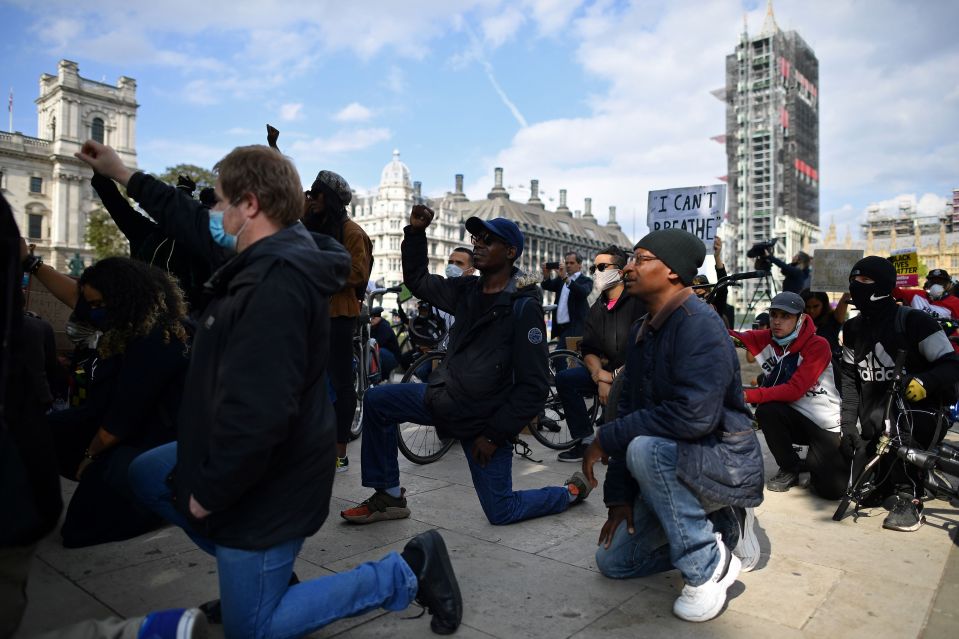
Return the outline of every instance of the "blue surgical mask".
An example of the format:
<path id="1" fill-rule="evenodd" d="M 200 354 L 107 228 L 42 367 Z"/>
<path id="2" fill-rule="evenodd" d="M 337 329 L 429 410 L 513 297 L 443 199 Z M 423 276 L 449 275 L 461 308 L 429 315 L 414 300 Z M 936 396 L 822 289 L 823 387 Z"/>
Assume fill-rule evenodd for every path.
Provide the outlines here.
<path id="1" fill-rule="evenodd" d="M 775 337 L 773 334 L 772 338 L 777 344 L 781 346 L 785 346 L 795 340 L 799 333 L 802 323 L 802 318 L 801 316 L 795 327 L 793 331 L 789 334 L 781 338 Z"/>
<path id="2" fill-rule="evenodd" d="M 237 241 L 236 237 L 227 233 L 223 226 L 223 213 L 220 211 L 215 211 L 211 210 L 209 213 L 209 226 L 211 237 L 217 245 L 229 250 L 235 251 Z"/>
<path id="3" fill-rule="evenodd" d="M 454 278 L 461 277 L 464 273 L 463 269 L 458 266 L 451 263 L 447 264 L 445 273 L 447 278 Z"/>
<path id="4" fill-rule="evenodd" d="M 90 324 L 101 331 L 105 331 L 109 330 L 109 315 L 107 309 L 102 307 L 95 308 L 90 308 L 88 315 Z"/>

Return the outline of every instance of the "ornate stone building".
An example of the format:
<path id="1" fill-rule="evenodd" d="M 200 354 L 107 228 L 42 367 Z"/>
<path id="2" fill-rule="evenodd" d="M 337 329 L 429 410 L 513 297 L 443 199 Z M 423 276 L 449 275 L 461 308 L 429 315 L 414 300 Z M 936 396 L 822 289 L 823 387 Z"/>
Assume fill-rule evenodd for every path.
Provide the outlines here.
<path id="1" fill-rule="evenodd" d="M 503 183 L 503 169 L 495 168 L 493 187 L 484 200 L 470 201 L 463 191 L 463 175 L 457 173 L 453 191 L 437 198 L 423 198 L 420 183 L 411 181 L 409 168 L 401 161 L 399 151 L 394 151 L 392 161 L 384 167 L 379 187 L 375 193 L 353 197 L 352 215 L 374 242 L 375 261 L 372 279 L 392 286 L 403 280 L 400 247 L 411 207 L 417 203 L 424 203 L 434 210 L 436 217 L 428 230 L 430 269 L 432 273 L 443 274 L 450 251 L 458 246 L 471 246 L 464 224 L 467 218 L 475 216 L 485 219 L 505 217 L 516 222 L 525 235 L 525 251 L 516 265 L 528 271 L 538 271 L 543 261 L 560 261 L 568 251 L 578 251 L 588 264 L 593 254 L 611 244 L 630 250 L 633 244 L 616 221 L 615 207 L 611 207 L 607 222 L 601 225 L 592 213 L 590 199 L 586 198 L 584 213 L 571 211 L 566 204 L 566 191 L 561 189 L 559 206 L 556 211 L 548 211 L 539 196 L 538 180 L 531 180 L 530 199 L 525 203 L 513 201 Z"/>
<path id="2" fill-rule="evenodd" d="M 848 232 L 843 242 L 838 239 L 835 224 L 831 223 L 823 243 L 823 248 L 852 248 L 864 250 L 864 254 L 887 256 L 897 249 L 916 248 L 920 261 L 927 269 L 940 268 L 947 270 L 952 276 L 959 275 L 959 188 L 953 190 L 952 200 L 939 215 L 921 215 L 910 200 L 902 200 L 895 210 L 885 210 L 874 204 L 867 208 L 865 221 L 861 225 L 864 239 L 854 240 Z"/>
<path id="3" fill-rule="evenodd" d="M 89 183 L 89 169 L 73 156 L 87 139 L 94 139 L 113 146 L 128 166 L 136 166 L 135 125 L 137 108 L 135 80 L 121 76 L 115 86 L 80 77 L 77 63 L 61 59 L 56 75 L 44 74 L 40 76 L 40 95 L 36 101 L 38 122 L 36 138 L 16 133 L 0 133 L 0 189 L 13 208 L 16 221 L 24 235 L 37 246 L 36 252 L 48 263 L 60 270 L 65 270 L 70 259 L 78 252 L 89 265 L 91 253 L 84 241 L 87 216 L 100 205 Z"/>

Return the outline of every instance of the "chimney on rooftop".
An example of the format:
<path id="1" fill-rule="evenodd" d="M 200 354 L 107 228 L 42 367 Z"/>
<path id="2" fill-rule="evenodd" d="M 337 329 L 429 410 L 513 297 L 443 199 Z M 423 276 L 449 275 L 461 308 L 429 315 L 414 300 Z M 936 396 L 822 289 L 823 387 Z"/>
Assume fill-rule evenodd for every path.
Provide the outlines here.
<path id="1" fill-rule="evenodd" d="M 494 170 L 494 187 L 488 194 L 488 199 L 494 199 L 498 197 L 509 198 L 509 194 L 503 186 L 503 169 L 497 166 Z"/>
<path id="2" fill-rule="evenodd" d="M 592 208 L 592 202 L 591 198 L 585 198 L 584 207 L 583 219 L 590 220 L 595 220 L 591 210 Z"/>
<path id="3" fill-rule="evenodd" d="M 621 227 L 616 220 L 616 206 L 609 206 L 609 213 L 608 220 L 606 226 L 620 231 Z"/>
<path id="4" fill-rule="evenodd" d="M 529 200 L 527 204 L 538 207 L 538 208 L 545 209 L 544 203 L 540 200 L 539 195 L 539 183 L 538 179 L 532 179 L 530 185 L 531 195 Z"/>
<path id="5" fill-rule="evenodd" d="M 452 195 L 452 199 L 457 202 L 464 201 L 469 201 L 465 194 L 463 186 L 464 182 L 464 178 L 463 174 L 455 174 L 454 178 L 455 180 L 455 189 Z"/>
<path id="6" fill-rule="evenodd" d="M 559 192 L 559 205 L 555 212 L 566 215 L 568 217 L 572 217 L 572 213 L 567 206 L 567 193 L 566 189 L 561 189 Z"/>

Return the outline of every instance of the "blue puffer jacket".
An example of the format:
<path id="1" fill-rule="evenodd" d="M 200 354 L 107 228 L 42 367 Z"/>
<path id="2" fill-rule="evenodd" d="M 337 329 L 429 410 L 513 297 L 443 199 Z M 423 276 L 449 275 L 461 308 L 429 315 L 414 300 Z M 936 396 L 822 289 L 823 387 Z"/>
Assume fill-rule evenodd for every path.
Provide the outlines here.
<path id="1" fill-rule="evenodd" d="M 744 401 L 738 359 L 721 318 L 708 306 L 686 289 L 672 298 L 655 316 L 633 324 L 627 354 L 624 384 L 618 407 L 619 418 L 602 427 L 598 433 L 600 443 L 611 459 L 604 488 L 606 505 L 632 503 L 639 490 L 626 468 L 625 453 L 630 443 L 636 436 L 655 436 L 678 441 L 677 475 L 702 499 L 711 502 L 752 508 L 762 503 L 763 463 L 761 448 Z"/>

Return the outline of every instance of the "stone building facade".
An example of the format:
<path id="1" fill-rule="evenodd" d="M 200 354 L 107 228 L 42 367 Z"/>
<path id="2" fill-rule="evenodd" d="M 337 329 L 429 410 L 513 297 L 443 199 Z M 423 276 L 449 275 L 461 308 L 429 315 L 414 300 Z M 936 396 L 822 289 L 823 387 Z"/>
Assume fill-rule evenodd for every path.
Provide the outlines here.
<path id="1" fill-rule="evenodd" d="M 420 183 L 411 181 L 409 168 L 401 161 L 399 151 L 394 151 L 392 161 L 383 168 L 379 188 L 374 193 L 354 196 L 351 214 L 373 240 L 375 261 L 371 280 L 394 286 L 403 280 L 400 247 L 411 207 L 419 202 L 425 204 L 435 211 L 434 223 L 428 228 L 430 271 L 437 274 L 444 272 L 449 253 L 458 246 L 470 247 L 470 239 L 463 223 L 470 217 L 475 216 L 485 219 L 505 217 L 516 222 L 525 235 L 525 251 L 516 265 L 527 271 L 539 271 L 541 262 L 560 261 L 568 251 L 578 251 L 588 265 L 594 253 L 611 244 L 629 251 L 633 244 L 616 221 L 615 207 L 611 207 L 607 221 L 601 224 L 592 213 L 590 198 L 585 200 L 583 213 L 567 208 L 565 190 L 560 190 L 558 210 L 548 211 L 539 196 L 537 180 L 531 180 L 529 200 L 524 203 L 512 200 L 509 192 L 503 185 L 503 169 L 495 168 L 493 186 L 485 199 L 471 201 L 463 191 L 464 175 L 456 174 L 453 189 L 441 197 L 428 198 L 423 196 Z"/>
<path id="2" fill-rule="evenodd" d="M 0 190 L 13 208 L 17 224 L 44 261 L 63 271 L 77 252 L 88 265 L 93 254 L 84 241 L 87 217 L 101 205 L 89 183 L 89 169 L 73 156 L 85 141 L 92 138 L 114 147 L 128 166 L 136 167 L 136 81 L 127 77 L 120 77 L 115 86 L 82 78 L 76 62 L 60 60 L 56 75 L 44 74 L 40 77 L 40 93 L 37 99 L 37 136 L 33 137 L 17 132 L 0 134 Z"/>

